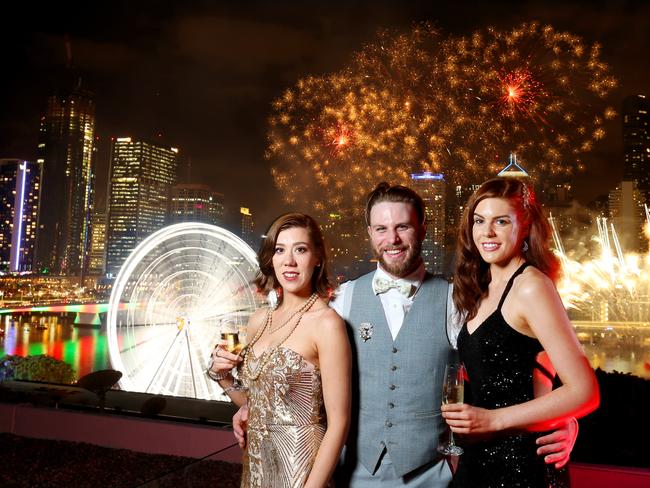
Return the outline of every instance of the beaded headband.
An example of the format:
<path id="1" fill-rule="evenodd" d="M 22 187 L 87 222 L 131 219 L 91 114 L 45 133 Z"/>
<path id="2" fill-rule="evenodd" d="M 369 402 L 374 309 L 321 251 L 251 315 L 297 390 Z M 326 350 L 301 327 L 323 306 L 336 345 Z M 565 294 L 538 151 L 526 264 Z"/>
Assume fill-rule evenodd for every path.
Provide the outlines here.
<path id="1" fill-rule="evenodd" d="M 522 195 L 522 203 L 523 207 L 527 210 L 530 210 L 531 203 L 531 199 L 532 197 L 531 192 L 527 184 L 524 183 L 522 187 L 521 193 Z"/>

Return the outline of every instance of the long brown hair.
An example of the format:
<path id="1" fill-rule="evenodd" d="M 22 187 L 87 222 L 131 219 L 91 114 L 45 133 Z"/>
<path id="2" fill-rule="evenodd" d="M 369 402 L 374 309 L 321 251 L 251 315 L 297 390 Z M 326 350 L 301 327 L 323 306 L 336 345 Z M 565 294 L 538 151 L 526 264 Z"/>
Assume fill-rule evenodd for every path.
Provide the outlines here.
<path id="1" fill-rule="evenodd" d="M 456 263 L 454 276 L 453 299 L 457 310 L 467 320 L 471 320 L 476 314 L 481 300 L 486 295 L 491 278 L 489 266 L 481 257 L 473 239 L 474 213 L 477 205 L 483 200 L 489 198 L 501 198 L 509 200 L 516 210 L 518 219 L 524 229 L 523 235 L 528 249 L 522 254 L 526 260 L 548 276 L 555 282 L 559 276 L 560 266 L 559 260 L 550 249 L 549 244 L 551 230 L 542 208 L 531 186 L 518 178 L 501 177 L 488 180 L 479 187 L 470 198 L 465 208 L 460 224 L 456 250 Z"/>
<path id="2" fill-rule="evenodd" d="M 278 287 L 278 281 L 273 268 L 273 258 L 278 236 L 284 230 L 297 227 L 306 229 L 314 246 L 315 252 L 319 259 L 320 265 L 316 267 L 312 276 L 312 291 L 324 298 L 328 296 L 332 289 L 327 270 L 328 260 L 323 235 L 316 221 L 308 215 L 296 212 L 290 212 L 282 215 L 275 219 L 265 234 L 258 253 L 258 260 L 260 271 L 255 281 L 261 292 L 267 293 Z"/>

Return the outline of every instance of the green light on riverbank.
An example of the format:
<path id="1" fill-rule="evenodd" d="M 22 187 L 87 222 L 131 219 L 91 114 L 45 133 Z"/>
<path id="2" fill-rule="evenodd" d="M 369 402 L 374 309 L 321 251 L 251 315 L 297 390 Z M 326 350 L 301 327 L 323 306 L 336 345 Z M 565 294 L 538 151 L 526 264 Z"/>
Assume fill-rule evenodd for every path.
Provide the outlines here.
<path id="1" fill-rule="evenodd" d="M 28 355 L 33 356 L 37 355 L 46 354 L 47 350 L 47 349 L 44 343 L 40 342 L 36 342 L 34 343 L 30 343 L 28 349 Z"/>
<path id="2" fill-rule="evenodd" d="M 67 363 L 71 365 L 77 372 L 78 370 L 77 357 L 77 349 L 76 338 L 73 338 L 73 340 L 66 341 L 63 345 L 63 360 Z"/>

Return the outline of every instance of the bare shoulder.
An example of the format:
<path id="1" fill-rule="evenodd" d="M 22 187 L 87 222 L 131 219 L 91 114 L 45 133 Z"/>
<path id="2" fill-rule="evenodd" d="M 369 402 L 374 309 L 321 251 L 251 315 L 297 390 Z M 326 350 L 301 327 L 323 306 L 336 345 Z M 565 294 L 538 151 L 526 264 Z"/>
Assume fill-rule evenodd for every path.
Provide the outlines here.
<path id="1" fill-rule="evenodd" d="M 323 301 L 321 305 L 320 301 L 317 305 L 310 313 L 310 320 L 312 337 L 317 342 L 331 338 L 336 336 L 340 333 L 345 334 L 345 324 L 343 320 L 336 311 L 331 308 Z"/>
<path id="2" fill-rule="evenodd" d="M 345 323 L 335 310 L 327 306 L 314 310 L 313 318 L 309 332 L 310 337 L 319 357 L 319 361 L 324 361 L 325 355 L 327 351 L 334 354 L 340 358 L 341 354 L 346 355 L 349 348 L 349 342 Z"/>
<path id="3" fill-rule="evenodd" d="M 264 307 L 256 310 L 255 311 L 250 317 L 250 322 L 253 324 L 258 324 L 262 322 L 265 318 L 268 313 L 269 309 L 268 307 Z"/>
<path id="4" fill-rule="evenodd" d="M 319 300 L 314 308 L 310 311 L 312 320 L 317 321 L 319 325 L 329 327 L 343 326 L 343 320 L 334 309 L 329 306 L 324 300 Z"/>
<path id="5" fill-rule="evenodd" d="M 269 309 L 268 307 L 264 307 L 256 310 L 249 318 L 248 326 L 247 327 L 247 331 L 248 335 L 257 331 L 264 322 L 268 313 Z"/>
<path id="6" fill-rule="evenodd" d="M 344 321 L 335 310 L 329 307 L 327 307 L 321 311 L 320 321 L 324 327 L 333 328 L 339 328 L 344 329 Z"/>
<path id="7" fill-rule="evenodd" d="M 555 286 L 552 280 L 545 274 L 533 266 L 527 268 L 515 282 L 515 290 L 518 295 L 523 298 L 531 298 L 538 297 L 540 293 L 546 293 L 550 292 L 555 294 Z"/>

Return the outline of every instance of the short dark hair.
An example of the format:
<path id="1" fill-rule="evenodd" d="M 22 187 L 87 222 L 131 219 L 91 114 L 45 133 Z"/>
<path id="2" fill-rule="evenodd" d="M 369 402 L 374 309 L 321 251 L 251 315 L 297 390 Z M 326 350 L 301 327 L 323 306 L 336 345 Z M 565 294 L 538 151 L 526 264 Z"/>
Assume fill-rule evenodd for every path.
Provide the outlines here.
<path id="1" fill-rule="evenodd" d="M 425 205 L 422 199 L 414 190 L 402 185 L 391 185 L 386 182 L 380 182 L 377 187 L 368 194 L 366 202 L 365 215 L 366 224 L 370 227 L 370 217 L 371 209 L 377 204 L 385 201 L 392 202 L 399 202 L 410 203 L 416 211 L 419 221 L 423 226 L 425 222 Z"/>
<path id="2" fill-rule="evenodd" d="M 314 271 L 312 278 L 312 291 L 324 298 L 328 296 L 332 289 L 327 270 L 328 265 L 325 245 L 323 235 L 317 222 L 308 215 L 296 212 L 290 212 L 282 215 L 275 219 L 265 234 L 258 252 L 258 260 L 260 271 L 255 281 L 260 291 L 266 294 L 278 286 L 278 281 L 273 268 L 273 258 L 278 236 L 284 230 L 297 227 L 306 229 L 313 243 L 317 255 L 320 261 L 320 265 Z"/>

